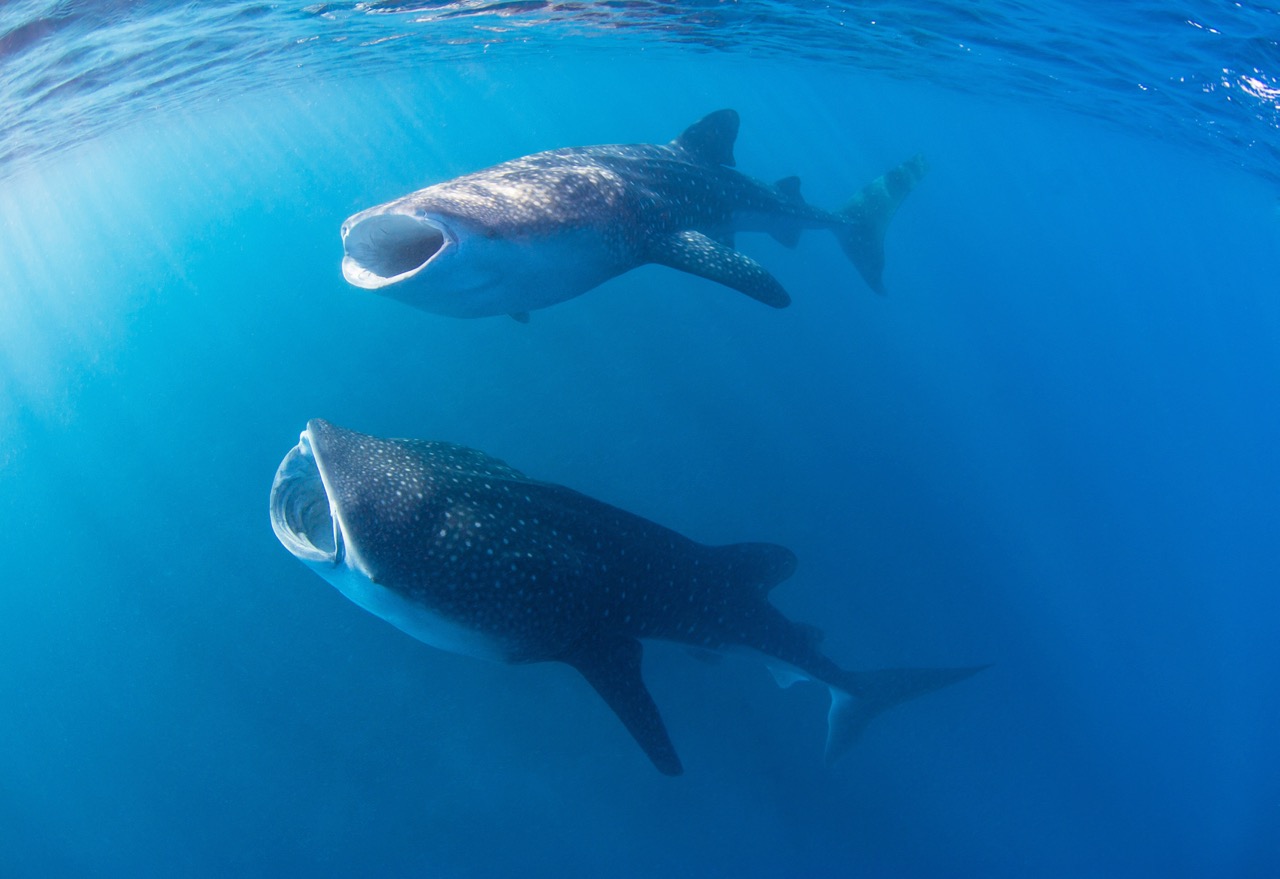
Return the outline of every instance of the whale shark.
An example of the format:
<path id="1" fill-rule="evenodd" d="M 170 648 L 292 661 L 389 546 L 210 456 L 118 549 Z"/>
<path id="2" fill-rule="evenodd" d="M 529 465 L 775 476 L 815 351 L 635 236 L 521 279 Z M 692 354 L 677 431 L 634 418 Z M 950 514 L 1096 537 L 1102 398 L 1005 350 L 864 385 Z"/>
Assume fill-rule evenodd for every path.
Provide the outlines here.
<path id="1" fill-rule="evenodd" d="M 844 670 L 820 651 L 820 630 L 788 619 L 767 600 L 769 591 L 792 574 L 797 560 L 787 548 L 765 542 L 707 546 L 641 517 L 559 485 L 534 480 L 483 452 L 446 442 L 373 437 L 312 419 L 278 468 L 270 493 L 270 521 L 281 544 L 356 604 L 425 643 L 449 652 L 509 663 L 561 662 L 576 668 L 613 711 L 660 772 L 678 776 L 683 766 L 641 674 L 642 641 L 657 639 L 712 653 L 744 653 L 761 657 L 782 686 L 808 679 L 828 686 L 831 695 L 826 756 L 831 763 L 849 749 L 872 718 L 894 705 L 969 677 L 982 667 Z"/>
<path id="2" fill-rule="evenodd" d="M 659 264 L 711 280 L 779 309 L 790 303 L 789 293 L 761 264 L 734 248 L 736 232 L 765 232 L 787 246 L 795 246 L 804 229 L 829 229 L 870 288 L 883 293 L 884 238 L 891 217 L 927 170 L 919 154 L 873 180 L 836 212 L 805 203 L 797 176 L 766 184 L 736 171 L 733 151 L 739 127 L 737 111 L 725 108 L 701 119 L 668 144 L 603 145 L 557 149 L 533 154 L 440 183 L 352 215 L 342 224 L 342 272 L 347 282 L 436 314 L 467 318 L 508 314 L 526 321 L 529 312 L 568 300 L 640 265 Z"/>

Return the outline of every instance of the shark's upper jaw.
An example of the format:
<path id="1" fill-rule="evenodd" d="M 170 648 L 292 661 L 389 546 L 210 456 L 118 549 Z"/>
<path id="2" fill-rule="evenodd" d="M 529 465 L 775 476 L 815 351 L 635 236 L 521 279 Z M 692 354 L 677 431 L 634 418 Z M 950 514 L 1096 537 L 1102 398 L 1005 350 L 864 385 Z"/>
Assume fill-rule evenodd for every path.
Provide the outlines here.
<path id="1" fill-rule="evenodd" d="M 299 442 L 286 456 L 277 470 L 270 494 L 270 516 L 273 529 L 281 543 L 300 560 L 319 567 L 336 567 L 344 562 L 343 534 L 340 521 L 332 510 L 328 491 L 313 449 L 309 428 L 301 434 Z"/>
<path id="2" fill-rule="evenodd" d="M 353 285 L 363 289 L 376 290 L 408 280 L 418 274 L 456 242 L 455 237 L 448 227 L 437 219 L 399 212 L 364 212 L 351 218 L 342 228 L 344 251 L 342 266 L 344 278 Z"/>

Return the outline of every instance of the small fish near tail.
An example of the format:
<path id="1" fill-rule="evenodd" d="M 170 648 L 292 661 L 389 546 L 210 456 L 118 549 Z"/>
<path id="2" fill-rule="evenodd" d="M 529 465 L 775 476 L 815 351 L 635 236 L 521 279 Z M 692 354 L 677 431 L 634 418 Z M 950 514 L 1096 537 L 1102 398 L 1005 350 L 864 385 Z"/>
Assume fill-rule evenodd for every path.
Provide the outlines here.
<path id="1" fill-rule="evenodd" d="M 871 720 L 883 712 L 901 703 L 966 679 L 988 666 L 954 668 L 903 668 L 845 672 L 841 681 L 830 685 L 831 700 L 826 758 L 827 765 L 833 764 L 856 743 Z"/>
<path id="2" fill-rule="evenodd" d="M 884 242 L 887 227 L 901 204 L 927 172 L 928 166 L 923 156 L 918 154 L 870 182 L 837 213 L 848 222 L 834 230 L 840 245 L 866 282 L 875 292 L 883 294 Z"/>

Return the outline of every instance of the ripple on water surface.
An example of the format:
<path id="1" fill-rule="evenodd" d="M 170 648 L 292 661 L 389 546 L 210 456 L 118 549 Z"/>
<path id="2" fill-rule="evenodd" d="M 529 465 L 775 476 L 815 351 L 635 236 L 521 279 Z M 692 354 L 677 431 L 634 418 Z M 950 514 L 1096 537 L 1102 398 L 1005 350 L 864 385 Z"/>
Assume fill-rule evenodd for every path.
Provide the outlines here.
<path id="1" fill-rule="evenodd" d="M 1280 7 L 1256 3 L 1073 3 L 1062 0 L 935 3 L 774 2 L 724 3 L 637 1 L 598 3 L 545 0 L 422 2 L 172 4 L 161 0 L 21 0 L 0 6 L 0 178 L 28 162 L 154 111 L 200 103 L 282 83 L 433 61 L 469 58 L 497 45 L 562 52 L 578 38 L 594 49 L 624 45 L 656 50 L 743 53 L 852 68 L 1086 113 L 1115 124 L 1213 151 L 1254 173 L 1280 184 Z"/>

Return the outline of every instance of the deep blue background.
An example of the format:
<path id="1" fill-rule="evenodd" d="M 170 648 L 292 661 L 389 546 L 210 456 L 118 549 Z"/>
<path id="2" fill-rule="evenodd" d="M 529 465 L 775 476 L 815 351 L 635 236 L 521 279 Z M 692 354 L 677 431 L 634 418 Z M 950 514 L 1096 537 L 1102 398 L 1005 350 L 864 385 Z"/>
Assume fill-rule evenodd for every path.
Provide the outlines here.
<path id="1" fill-rule="evenodd" d="M 1278 518 L 1279 217 L 1274 193 L 1212 161 L 1072 118 L 814 67 L 583 54 L 572 62 L 456 66 L 259 97 L 121 132 L 66 154 L 0 189 L 0 548 L 0 872 L 6 876 L 267 875 L 565 876 L 1274 875 L 1280 868 Z M 773 597 L 788 614 L 824 627 L 829 653 L 848 666 L 996 664 L 978 678 L 888 713 L 839 767 L 821 767 L 827 695 L 812 685 L 782 692 L 752 663 L 704 664 L 662 644 L 649 647 L 645 670 L 688 770 L 677 781 L 657 775 L 611 714 L 567 667 L 496 667 L 431 651 L 348 603 L 279 547 L 265 517 L 271 475 L 309 416 L 368 432 L 462 442 L 708 541 L 775 540 L 797 551 L 801 568 Z M 868 292 L 829 238 L 813 232 L 793 252 L 760 235 L 739 242 L 784 281 L 795 303 L 780 313 L 699 279 L 648 266 L 521 324 L 436 318 L 344 285 L 337 226 L 351 212 L 446 177 L 534 150 L 581 143 L 662 140 L 721 105 L 740 110 L 739 168 L 764 180 L 799 173 L 811 202 L 834 207 L 884 168 L 923 150 L 933 168 L 889 230 L 886 299 Z"/>

